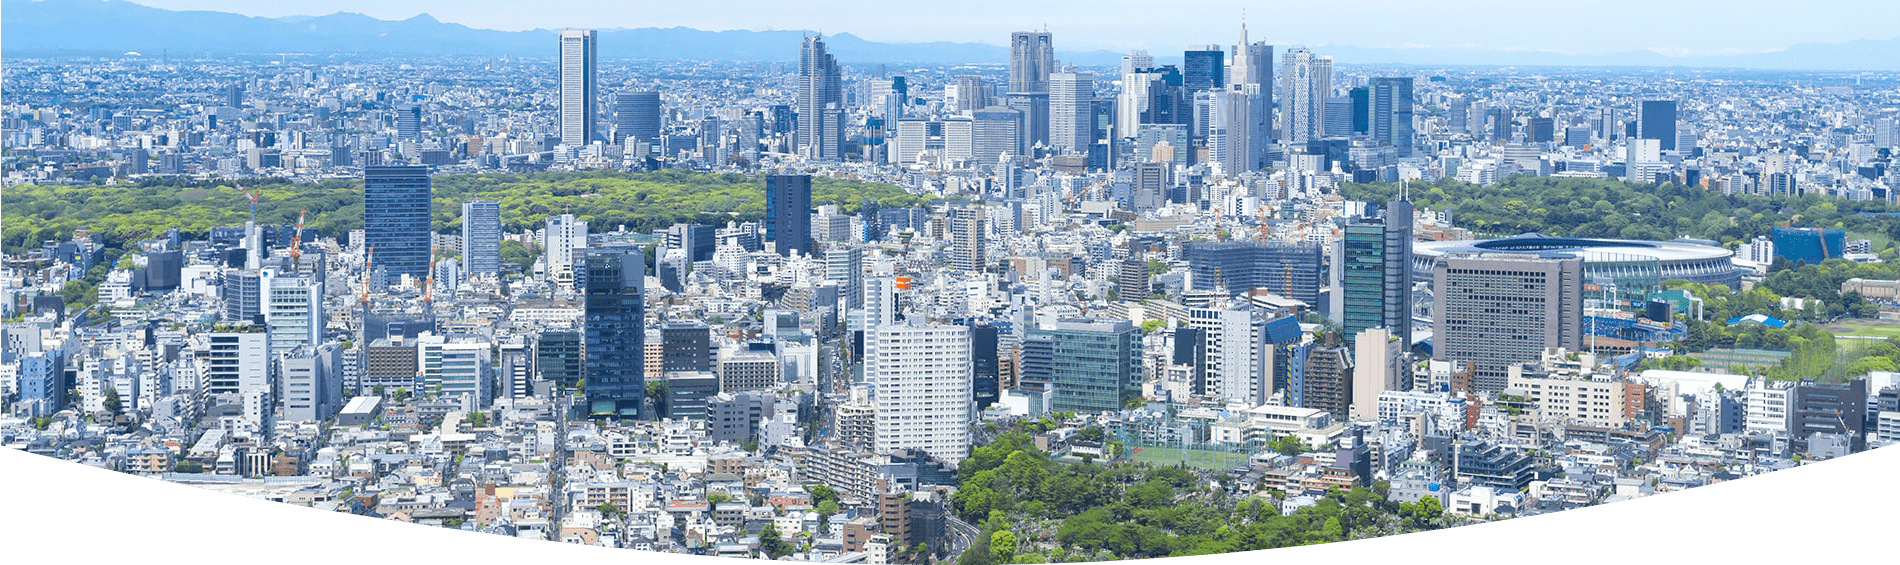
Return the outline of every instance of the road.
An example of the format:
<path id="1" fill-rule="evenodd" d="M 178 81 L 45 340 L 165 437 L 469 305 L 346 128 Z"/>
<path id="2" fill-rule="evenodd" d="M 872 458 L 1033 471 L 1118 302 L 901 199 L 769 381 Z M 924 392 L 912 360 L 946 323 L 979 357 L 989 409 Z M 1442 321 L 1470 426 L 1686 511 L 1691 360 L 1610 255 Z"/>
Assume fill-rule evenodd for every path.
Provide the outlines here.
<path id="1" fill-rule="evenodd" d="M 955 562 L 964 551 L 968 550 L 976 536 L 980 533 L 978 529 L 964 522 L 952 514 L 946 517 L 946 534 L 950 540 L 950 552 L 945 560 L 947 562 Z"/>

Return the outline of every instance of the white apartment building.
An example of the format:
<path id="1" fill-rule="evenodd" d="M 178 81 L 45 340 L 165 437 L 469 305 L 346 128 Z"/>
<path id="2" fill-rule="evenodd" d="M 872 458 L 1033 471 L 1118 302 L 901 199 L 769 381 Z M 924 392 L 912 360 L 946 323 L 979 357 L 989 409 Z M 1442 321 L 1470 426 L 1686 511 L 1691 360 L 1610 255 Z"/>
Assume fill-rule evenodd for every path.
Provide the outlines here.
<path id="1" fill-rule="evenodd" d="M 562 285 L 567 286 L 572 284 L 574 275 L 575 255 L 577 251 L 586 249 L 588 242 L 588 223 L 576 219 L 571 213 L 548 218 L 542 242 L 548 275 Z"/>
<path id="2" fill-rule="evenodd" d="M 1770 383 L 1760 379 L 1755 379 L 1750 381 L 1745 393 L 1745 418 L 1744 431 L 1748 433 L 1786 433 L 1789 428 L 1789 417 L 1792 411 L 1793 394 L 1786 382 Z"/>
<path id="3" fill-rule="evenodd" d="M 901 448 L 917 449 L 953 465 L 969 455 L 973 403 L 971 338 L 968 326 L 909 324 L 882 325 L 865 334 L 865 382 L 871 384 L 875 413 L 874 452 L 885 453 Z"/>

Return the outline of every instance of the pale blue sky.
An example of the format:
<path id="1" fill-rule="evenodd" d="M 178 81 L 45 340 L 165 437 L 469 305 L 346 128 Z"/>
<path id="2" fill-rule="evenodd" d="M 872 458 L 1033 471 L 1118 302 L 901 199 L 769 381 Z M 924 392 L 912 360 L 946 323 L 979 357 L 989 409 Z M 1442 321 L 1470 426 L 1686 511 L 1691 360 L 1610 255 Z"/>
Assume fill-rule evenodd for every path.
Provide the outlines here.
<path id="1" fill-rule="evenodd" d="M 1574 0 L 1562 3 L 1514 0 L 1424 0 L 1402 1 L 1316 0 L 1269 2 L 1158 0 L 931 1 L 875 0 L 734 1 L 726 0 L 609 1 L 603 0 L 131 0 L 154 7 L 222 11 L 269 17 L 356 12 L 383 19 L 406 19 L 421 13 L 476 28 L 506 30 L 571 27 L 623 28 L 683 26 L 711 30 L 813 29 L 828 33 L 846 32 L 875 41 L 950 41 L 1006 44 L 1009 31 L 1049 27 L 1060 50 L 1145 48 L 1162 53 L 1201 43 L 1231 44 L 1236 40 L 1243 7 L 1253 37 L 1284 45 L 1383 47 L 1417 46 L 1592 53 L 1653 50 L 1667 55 L 1745 53 L 1779 50 L 1794 44 L 1900 38 L 1900 2 L 1821 0 Z"/>

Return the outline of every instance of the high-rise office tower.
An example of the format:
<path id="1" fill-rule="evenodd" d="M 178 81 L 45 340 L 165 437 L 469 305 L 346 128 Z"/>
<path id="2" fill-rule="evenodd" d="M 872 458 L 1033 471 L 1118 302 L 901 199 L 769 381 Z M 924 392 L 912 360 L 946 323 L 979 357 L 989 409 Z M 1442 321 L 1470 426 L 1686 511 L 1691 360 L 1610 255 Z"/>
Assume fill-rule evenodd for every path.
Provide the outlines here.
<path id="1" fill-rule="evenodd" d="M 1317 56 L 1305 48 L 1289 49 L 1283 56 L 1281 92 L 1283 97 L 1284 129 L 1281 139 L 1294 143 L 1302 143 L 1320 138 L 1323 134 L 1325 119 L 1325 103 L 1331 94 L 1332 59 L 1328 56 Z"/>
<path id="2" fill-rule="evenodd" d="M 413 104 L 405 104 L 397 108 L 396 117 L 397 135 L 399 139 L 412 141 L 421 139 L 421 109 L 419 105 Z"/>
<path id="3" fill-rule="evenodd" d="M 1214 159 L 1223 163 L 1223 173 L 1230 176 L 1246 171 L 1263 169 L 1268 166 L 1272 143 L 1276 137 L 1273 114 L 1274 83 L 1272 61 L 1272 47 L 1264 42 L 1249 42 L 1246 29 L 1243 23 L 1241 41 L 1233 47 L 1232 56 L 1225 75 L 1226 87 L 1213 90 L 1218 96 L 1207 101 L 1219 109 L 1211 110 L 1210 121 L 1207 145 Z M 1212 126 L 1220 123 L 1217 139 Z"/>
<path id="4" fill-rule="evenodd" d="M 582 257 L 583 265 L 577 276 L 576 286 L 582 290 L 584 305 L 583 325 L 587 412 L 590 417 L 638 418 L 646 395 L 644 368 L 644 281 L 645 277 L 644 256 L 639 249 L 631 247 L 592 249 Z"/>
<path id="5" fill-rule="evenodd" d="M 588 247 L 588 222 L 580 221 L 570 213 L 548 217 L 544 230 L 542 246 L 544 251 L 546 273 L 549 277 L 562 284 L 572 283 L 576 277 L 578 254 Z"/>
<path id="6" fill-rule="evenodd" d="M 242 108 L 244 90 L 242 86 L 234 83 L 226 86 L 223 91 L 223 101 L 225 106 L 233 108 Z"/>
<path id="7" fill-rule="evenodd" d="M 715 226 L 703 224 L 676 224 L 669 227 L 666 233 L 666 247 L 670 249 L 679 249 L 685 252 L 689 262 L 710 261 L 717 245 Z"/>
<path id="8" fill-rule="evenodd" d="M 1352 87 L 1348 92 L 1348 98 L 1350 102 L 1350 113 L 1351 130 L 1354 134 L 1367 135 L 1371 133 L 1371 103 L 1370 87 Z"/>
<path id="9" fill-rule="evenodd" d="M 769 175 L 766 179 L 766 202 L 765 241 L 774 243 L 776 252 L 782 256 L 790 257 L 794 250 L 808 256 L 812 247 L 810 234 L 811 198 L 811 177 L 807 175 Z"/>
<path id="10" fill-rule="evenodd" d="M 1048 92 L 1048 76 L 1055 71 L 1054 52 L 1050 33 L 1045 31 L 1012 32 L 1011 43 L 1011 56 L 1008 92 Z"/>
<path id="11" fill-rule="evenodd" d="M 1190 93 L 1225 87 L 1227 85 L 1224 65 L 1225 52 L 1218 45 L 1203 45 L 1189 48 L 1184 54 L 1182 71 L 1183 77 L 1183 85 Z"/>
<path id="12" fill-rule="evenodd" d="M 656 142 L 659 135 L 661 124 L 661 106 L 659 92 L 649 91 L 622 91 L 616 96 L 614 107 L 614 124 L 613 139 L 615 144 L 620 144 L 630 137 L 639 141 Z"/>
<path id="13" fill-rule="evenodd" d="M 1355 336 L 1367 328 L 1388 328 L 1394 336 L 1409 339 L 1412 322 L 1412 207 L 1410 201 L 1402 198 L 1390 202 L 1381 222 L 1359 218 L 1344 227 L 1344 236 L 1335 245 L 1332 266 L 1331 316 L 1344 328 L 1344 335 Z"/>
<path id="14" fill-rule="evenodd" d="M 471 201 L 462 204 L 462 257 L 468 273 L 472 276 L 494 276 L 499 274 L 499 253 L 502 230 L 499 201 Z"/>
<path id="15" fill-rule="evenodd" d="M 994 99 L 991 93 L 991 89 L 981 76 L 973 75 L 963 75 L 958 78 L 957 87 L 957 110 L 967 112 L 989 107 L 994 105 Z"/>
<path id="16" fill-rule="evenodd" d="M 420 279 L 428 275 L 430 252 L 433 239 L 430 228 L 432 215 L 431 183 L 426 166 L 369 166 L 364 168 L 364 230 L 365 244 L 372 249 L 375 265 L 393 277 L 407 274 Z"/>
<path id="17" fill-rule="evenodd" d="M 1371 79 L 1369 87 L 1368 132 L 1376 142 L 1393 147 L 1396 156 L 1402 158 L 1411 156 L 1413 133 L 1413 77 L 1378 77 Z"/>
<path id="18" fill-rule="evenodd" d="M 1324 250 L 1318 243 L 1246 242 L 1192 242 L 1185 245 L 1185 253 L 1189 262 L 1191 287 L 1195 290 L 1225 289 L 1226 294 L 1236 295 L 1258 288 L 1312 305 L 1317 305 L 1318 290 L 1325 275 L 1322 271 Z"/>
<path id="19" fill-rule="evenodd" d="M 1050 145 L 1060 153 L 1083 153 L 1092 143 L 1093 126 L 1091 112 L 1093 103 L 1094 73 L 1070 71 L 1050 74 Z"/>
<path id="20" fill-rule="evenodd" d="M 1567 254 L 1485 253 L 1453 253 L 1439 257 L 1433 267 L 1435 299 L 1434 359 L 1469 362 L 1475 372 L 1475 385 L 1479 390 L 1495 391 L 1505 388 L 1510 364 L 1538 361 L 1546 348 L 1581 349 L 1582 281 L 1582 259 Z"/>
<path id="21" fill-rule="evenodd" d="M 918 449 L 942 461 L 960 461 L 969 455 L 971 426 L 974 407 L 972 384 L 972 355 L 970 327 L 913 323 L 885 325 L 866 332 L 864 342 L 865 382 L 872 385 L 875 410 L 874 452 L 885 453 L 898 449 Z"/>
<path id="22" fill-rule="evenodd" d="M 561 143 L 572 146 L 587 145 L 597 138 L 596 57 L 596 32 L 592 30 L 562 30 L 559 34 L 559 127 Z"/>
<path id="23" fill-rule="evenodd" d="M 797 101 L 797 128 L 796 143 L 801 153 L 813 160 L 825 161 L 841 159 L 839 147 L 842 141 L 842 115 L 844 102 L 840 70 L 834 57 L 829 53 L 821 36 L 806 37 L 801 46 Z"/>
<path id="24" fill-rule="evenodd" d="M 1532 117 L 1527 120 L 1526 135 L 1526 141 L 1532 143 L 1551 142 L 1555 140 L 1555 130 L 1554 119 L 1549 117 Z"/>
<path id="25" fill-rule="evenodd" d="M 663 323 L 660 329 L 662 344 L 662 372 L 688 371 L 713 371 L 715 355 L 711 340 L 711 328 L 706 323 L 695 321 L 675 322 Z"/>
<path id="26" fill-rule="evenodd" d="M 846 310 L 862 308 L 864 303 L 862 286 L 863 276 L 863 251 L 859 247 L 833 246 L 825 250 L 824 255 L 825 264 L 824 280 L 839 283 L 839 306 Z"/>
<path id="27" fill-rule="evenodd" d="M 1023 134 L 1025 150 L 1037 144 L 1050 144 L 1050 124 L 1049 75 L 1057 70 L 1050 33 L 1045 30 L 1012 33 L 1009 84 L 1005 94 L 1008 100 L 1008 106 L 1023 112 L 1025 117 Z"/>
<path id="28" fill-rule="evenodd" d="M 863 305 L 864 311 L 862 328 L 867 330 L 881 325 L 896 323 L 898 319 L 896 300 L 896 281 L 888 276 L 863 279 Z"/>
<path id="29" fill-rule="evenodd" d="M 1132 50 L 1121 57 L 1121 66 L 1120 77 L 1125 79 L 1131 74 L 1144 71 L 1154 67 L 1154 57 L 1144 50 Z"/>
<path id="30" fill-rule="evenodd" d="M 1121 262 L 1118 271 L 1118 284 L 1117 293 L 1120 300 L 1129 301 L 1137 301 L 1145 299 L 1151 291 L 1149 266 L 1147 260 L 1132 252 L 1130 257 Z"/>
<path id="31" fill-rule="evenodd" d="M 1139 393 L 1142 362 L 1141 329 L 1126 320 L 1102 320 L 1078 318 L 1061 320 L 1049 326 L 1028 332 L 1032 335 L 1044 335 L 1050 342 L 1051 381 L 1054 392 L 1053 411 L 1095 414 L 1120 409 L 1125 401 Z"/>
<path id="32" fill-rule="evenodd" d="M 582 355 L 583 345 L 582 332 L 570 330 L 551 330 L 540 333 L 536 338 L 534 367 L 536 374 L 535 380 L 544 381 L 564 387 L 576 387 L 584 375 L 585 360 Z"/>
<path id="33" fill-rule="evenodd" d="M 284 354 L 301 347 L 314 347 L 322 343 L 327 322 L 323 306 L 324 285 L 321 279 L 299 274 L 279 274 L 265 278 L 263 312 L 269 333 L 270 353 L 274 356 Z"/>
<path id="34" fill-rule="evenodd" d="M 1487 119 L 1491 125 L 1490 135 L 1493 142 L 1504 143 L 1509 142 L 1514 136 L 1514 128 L 1515 112 L 1509 108 L 1491 108 L 1486 110 Z"/>
<path id="35" fill-rule="evenodd" d="M 1638 134 L 1638 138 L 1659 140 L 1661 151 L 1674 151 L 1677 147 L 1676 123 L 1677 117 L 1677 100 L 1646 100 L 1641 103 L 1639 121 L 1640 126 Z"/>
<path id="36" fill-rule="evenodd" d="M 949 266 L 970 273 L 981 273 L 987 265 L 985 246 L 984 208 L 977 206 L 967 206 L 951 210 L 948 219 L 952 247 L 950 257 Z"/>

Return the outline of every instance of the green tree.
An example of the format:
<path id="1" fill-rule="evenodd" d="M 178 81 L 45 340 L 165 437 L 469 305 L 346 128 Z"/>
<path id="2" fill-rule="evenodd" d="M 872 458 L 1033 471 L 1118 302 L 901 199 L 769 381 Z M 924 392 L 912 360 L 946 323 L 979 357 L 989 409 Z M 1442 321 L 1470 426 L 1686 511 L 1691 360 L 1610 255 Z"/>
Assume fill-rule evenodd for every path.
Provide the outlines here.
<path id="1" fill-rule="evenodd" d="M 1005 563 L 1012 561 L 1016 553 L 1018 540 L 1015 534 L 1007 530 L 1001 530 L 993 533 L 990 538 L 990 551 L 997 561 Z"/>
<path id="2" fill-rule="evenodd" d="M 104 386 L 105 391 L 103 404 L 107 412 L 116 416 L 121 413 L 122 403 L 119 395 L 115 387 L 109 386 Z"/>
<path id="3" fill-rule="evenodd" d="M 776 525 L 768 523 L 760 533 L 760 549 L 773 559 L 777 559 L 792 553 L 796 550 L 792 544 L 782 539 Z"/>

